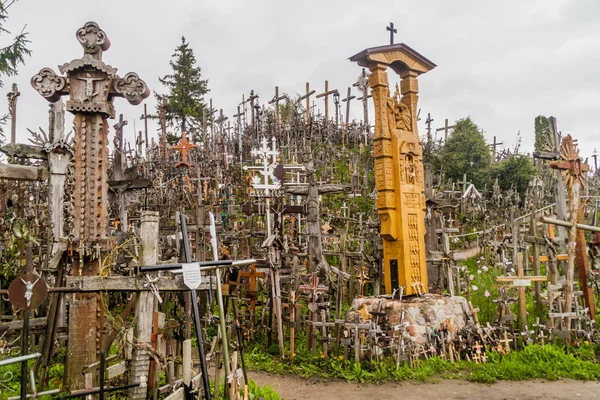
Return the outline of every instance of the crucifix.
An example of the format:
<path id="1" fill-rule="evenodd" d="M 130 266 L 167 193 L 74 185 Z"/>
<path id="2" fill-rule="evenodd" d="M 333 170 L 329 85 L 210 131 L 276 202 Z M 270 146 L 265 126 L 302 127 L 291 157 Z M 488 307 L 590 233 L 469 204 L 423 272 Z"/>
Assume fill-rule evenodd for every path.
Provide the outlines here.
<path id="1" fill-rule="evenodd" d="M 270 105 L 274 103 L 275 103 L 275 115 L 276 133 L 279 138 L 280 136 L 280 119 L 279 100 L 283 100 L 287 97 L 285 95 L 281 96 L 279 96 L 279 88 L 277 85 L 275 88 L 275 95 L 272 100 L 271 100 L 267 103 Z"/>
<path id="2" fill-rule="evenodd" d="M 427 118 L 425 122 L 427 127 L 427 144 L 430 144 L 432 140 L 431 129 L 431 123 L 435 120 L 431 118 L 430 113 L 428 113 Z"/>
<path id="3" fill-rule="evenodd" d="M 354 87 L 358 87 L 362 94 L 362 96 L 358 97 L 356 101 L 362 101 L 363 105 L 363 120 L 366 129 L 364 134 L 365 146 L 368 144 L 368 134 L 370 131 L 370 127 L 368 115 L 368 98 L 372 98 L 372 95 L 368 94 L 369 80 L 368 75 L 365 68 L 363 68 L 356 83 L 353 84 Z"/>
<path id="4" fill-rule="evenodd" d="M 238 147 L 239 161 L 242 162 L 243 160 L 243 144 L 242 140 L 243 136 L 243 129 L 242 125 L 241 120 L 242 115 L 246 115 L 240 111 L 240 107 L 238 104 L 237 109 L 237 114 L 233 115 L 234 118 L 237 118 L 237 123 L 238 143 Z"/>
<path id="5" fill-rule="evenodd" d="M 147 113 L 147 103 L 144 103 L 144 112 L 141 116 L 140 119 L 144 120 L 144 125 L 145 143 L 145 147 L 146 153 L 148 150 L 148 146 L 149 142 L 148 135 L 148 119 L 149 117 Z"/>
<path id="6" fill-rule="evenodd" d="M 67 76 L 57 75 L 51 68 L 44 68 L 31 78 L 31 83 L 41 96 L 51 102 L 57 101 L 64 95 L 70 95 L 65 108 L 74 114 L 75 138 L 74 144 L 73 221 L 73 241 L 90 248 L 100 243 L 108 250 L 108 187 L 107 178 L 108 156 L 108 118 L 115 118 L 113 102 L 114 97 L 125 97 L 132 105 L 136 105 L 149 95 L 149 89 L 136 73 L 130 72 L 123 77 L 118 76 L 115 69 L 102 61 L 102 53 L 111 46 L 107 36 L 95 22 L 88 22 L 76 32 L 76 36 L 84 51 L 83 57 L 62 65 L 58 70 Z M 73 389 L 82 388 L 85 384 L 82 373 L 84 366 L 97 361 L 101 351 L 103 323 L 100 298 L 96 294 L 86 295 L 76 295 L 77 301 L 72 303 L 70 314 L 68 372 L 67 380 Z M 98 275 L 100 266 L 99 260 L 82 254 L 79 259 L 84 263 L 76 263 L 72 273 L 83 275 Z M 89 96 L 89 85 L 92 85 L 93 96 Z"/>
<path id="7" fill-rule="evenodd" d="M 20 94 L 16 83 L 13 83 L 11 93 L 10 91 L 7 95 L 9 108 L 9 112 L 11 120 L 11 144 L 16 144 L 16 137 L 17 105 L 17 101 Z"/>
<path id="8" fill-rule="evenodd" d="M 397 30 L 394 26 L 393 22 L 390 22 L 390 25 L 386 27 L 386 31 L 389 31 L 390 33 L 390 45 L 393 45 L 394 43 L 394 34 L 397 33 Z"/>
<path id="9" fill-rule="evenodd" d="M 445 135 L 444 140 L 445 143 L 447 141 L 449 130 L 454 128 L 457 126 L 455 125 L 448 126 L 448 120 L 446 117 L 444 127 L 436 129 L 436 132 L 443 131 L 444 131 Z"/>
<path id="10" fill-rule="evenodd" d="M 255 100 L 259 98 L 259 96 L 254 94 L 254 90 L 250 90 L 250 95 L 247 101 L 250 103 L 251 117 L 251 123 L 254 124 L 255 122 Z"/>
<path id="11" fill-rule="evenodd" d="M 159 114 L 159 118 L 160 122 L 161 132 L 159 140 L 159 153 L 162 154 L 164 160 L 169 160 L 168 149 L 167 137 L 166 118 L 166 111 L 167 105 L 166 96 L 162 95 L 161 104 Z"/>
<path id="12" fill-rule="evenodd" d="M 327 79 L 325 82 L 325 90 L 324 92 L 317 95 L 316 94 L 316 98 L 320 98 L 324 97 L 325 105 L 325 121 L 328 121 L 328 115 L 329 117 L 328 111 L 329 109 L 328 104 L 329 95 L 333 95 L 337 94 L 339 97 L 339 93 L 337 89 L 331 90 L 329 90 L 329 86 L 328 81 Z"/>

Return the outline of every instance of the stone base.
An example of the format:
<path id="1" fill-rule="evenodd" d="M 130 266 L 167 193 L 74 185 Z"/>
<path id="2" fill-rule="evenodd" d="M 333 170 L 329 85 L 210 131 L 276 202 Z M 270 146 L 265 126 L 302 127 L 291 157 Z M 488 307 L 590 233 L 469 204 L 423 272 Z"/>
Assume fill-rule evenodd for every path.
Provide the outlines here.
<path id="1" fill-rule="evenodd" d="M 452 297 L 433 294 L 427 294 L 420 297 L 406 298 L 401 301 L 380 297 L 367 297 L 354 299 L 348 316 L 351 321 L 359 318 L 359 310 L 366 306 L 366 310 L 371 314 L 371 320 L 381 326 L 382 330 L 387 331 L 393 334 L 394 328 L 403 325 L 403 336 L 421 345 L 427 342 L 427 332 L 431 332 L 432 328 L 438 330 L 443 328 L 447 329 L 448 338 L 452 340 L 456 334 L 465 328 L 469 322 L 467 314 L 469 308 L 467 300 L 463 297 L 456 296 Z"/>

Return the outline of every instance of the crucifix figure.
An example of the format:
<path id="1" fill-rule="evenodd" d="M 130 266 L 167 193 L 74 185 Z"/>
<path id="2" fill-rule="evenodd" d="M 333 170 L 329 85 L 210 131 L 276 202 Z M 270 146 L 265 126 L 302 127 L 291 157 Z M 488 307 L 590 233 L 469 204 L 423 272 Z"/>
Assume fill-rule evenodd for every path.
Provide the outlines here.
<path id="1" fill-rule="evenodd" d="M 86 77 L 80 77 L 76 78 L 85 82 L 85 101 L 90 102 L 92 102 L 94 97 L 98 96 L 98 92 L 94 90 L 94 82 L 103 80 L 103 78 L 95 78 L 90 75 L 90 73 L 86 73 Z"/>
<path id="2" fill-rule="evenodd" d="M 108 156 L 108 118 L 115 118 L 113 102 L 114 97 L 125 97 L 133 106 L 138 104 L 151 93 L 146 84 L 136 73 L 130 72 L 121 77 L 116 74 L 117 70 L 102 61 L 103 51 L 109 50 L 110 42 L 106 34 L 95 22 L 88 22 L 76 31 L 76 38 L 84 48 L 84 56 L 59 66 L 62 75 L 58 75 L 50 68 L 42 68 L 31 80 L 32 87 L 43 97 L 51 102 L 57 102 L 62 96 L 69 95 L 65 110 L 74 114 L 74 126 L 73 221 L 72 233 L 74 242 L 85 248 L 91 249 L 100 244 L 106 250 L 110 245 L 108 238 L 108 185 L 107 178 Z M 70 310 L 68 361 L 68 372 L 67 381 L 74 390 L 85 386 L 83 370 L 86 366 L 97 361 L 102 347 L 102 333 L 104 326 L 101 300 L 97 294 L 77 294 Z M 84 262 L 74 262 L 73 273 L 90 276 L 98 275 L 101 263 L 93 256 L 81 254 L 77 259 Z"/>

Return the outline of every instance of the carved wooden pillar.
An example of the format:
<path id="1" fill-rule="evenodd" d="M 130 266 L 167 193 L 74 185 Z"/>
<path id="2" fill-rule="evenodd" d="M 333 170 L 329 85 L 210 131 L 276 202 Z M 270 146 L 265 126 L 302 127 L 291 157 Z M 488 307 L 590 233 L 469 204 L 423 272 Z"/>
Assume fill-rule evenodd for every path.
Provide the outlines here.
<path id="1" fill-rule="evenodd" d="M 417 127 L 418 75 L 436 67 L 431 62 L 404 44 L 397 44 L 367 49 L 349 59 L 370 70 L 369 83 L 375 108 L 375 132 L 374 136 L 375 182 L 378 193 L 377 207 L 381 222 L 381 236 L 383 240 L 384 258 L 384 278 L 386 293 L 391 293 L 400 287 L 404 287 L 404 295 L 427 293 L 428 283 L 426 267 L 424 173 L 422 161 L 422 150 L 418 136 Z M 391 97 L 387 73 L 388 68 L 393 69 L 402 79 Z"/>

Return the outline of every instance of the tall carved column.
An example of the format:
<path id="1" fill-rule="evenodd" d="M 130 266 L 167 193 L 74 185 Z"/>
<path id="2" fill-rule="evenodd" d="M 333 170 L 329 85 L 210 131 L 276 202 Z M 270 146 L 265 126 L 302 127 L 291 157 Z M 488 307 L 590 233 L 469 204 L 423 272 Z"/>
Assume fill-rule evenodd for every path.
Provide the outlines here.
<path id="1" fill-rule="evenodd" d="M 376 188 L 378 192 L 377 207 L 381 222 L 381 236 L 383 240 L 384 256 L 384 278 L 386 293 L 391 293 L 400 287 L 404 287 L 404 294 L 408 295 L 428 292 L 428 282 L 426 269 L 424 171 L 422 161 L 422 152 L 417 129 L 418 75 L 436 67 L 431 62 L 404 44 L 398 44 L 367 49 L 350 58 L 361 66 L 368 67 L 371 72 L 369 79 L 375 110 L 375 123 L 374 146 Z M 391 96 L 387 72 L 388 67 L 392 69 L 402 78 L 399 85 L 395 85 L 395 92 Z"/>
<path id="2" fill-rule="evenodd" d="M 98 275 L 101 258 L 112 245 L 107 235 L 108 216 L 107 212 L 108 190 L 107 177 L 108 157 L 107 118 L 114 118 L 115 112 L 112 102 L 115 97 L 124 97 L 132 104 L 138 104 L 150 94 L 145 82 L 132 72 L 120 77 L 116 74 L 117 70 L 102 61 L 102 55 L 111 45 L 105 32 L 94 22 L 88 22 L 76 31 L 76 37 L 84 49 L 84 56 L 59 66 L 59 71 L 66 76 L 57 75 L 51 68 L 44 68 L 30 80 L 32 85 L 41 96 L 54 103 L 64 95 L 69 95 L 66 110 L 74 114 L 74 166 L 72 247 L 74 251 L 73 268 L 71 274 L 89 276 Z M 85 387 L 83 369 L 98 360 L 104 331 L 104 309 L 101 297 L 95 294 L 75 294 L 70 296 L 68 347 L 67 356 L 68 384 L 72 390 Z"/>

